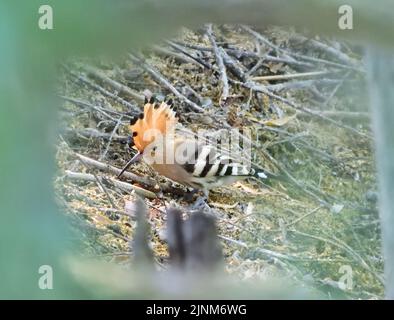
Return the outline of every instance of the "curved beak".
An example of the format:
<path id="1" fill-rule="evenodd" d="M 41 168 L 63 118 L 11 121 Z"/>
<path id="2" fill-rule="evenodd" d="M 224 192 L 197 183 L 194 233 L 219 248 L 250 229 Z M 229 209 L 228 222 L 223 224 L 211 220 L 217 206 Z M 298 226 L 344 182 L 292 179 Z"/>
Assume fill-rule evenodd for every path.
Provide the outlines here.
<path id="1" fill-rule="evenodd" d="M 139 153 L 135 154 L 133 158 L 127 162 L 127 163 L 123 168 L 117 177 L 118 178 L 120 178 L 124 172 L 128 169 L 130 165 L 141 160 L 142 156 L 142 153 L 138 152 Z"/>

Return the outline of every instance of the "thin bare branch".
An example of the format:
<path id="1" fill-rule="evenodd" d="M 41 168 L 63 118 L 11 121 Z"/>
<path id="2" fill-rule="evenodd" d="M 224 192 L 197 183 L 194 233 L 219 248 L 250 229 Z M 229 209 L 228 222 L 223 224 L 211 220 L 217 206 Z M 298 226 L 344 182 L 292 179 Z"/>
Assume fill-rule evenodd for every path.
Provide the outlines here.
<path id="1" fill-rule="evenodd" d="M 226 68 L 224 64 L 223 59 L 221 52 L 218 47 L 212 30 L 212 24 L 208 24 L 206 29 L 208 37 L 210 40 L 216 60 L 217 65 L 219 70 L 221 82 L 222 84 L 222 93 L 220 99 L 221 103 L 225 103 L 229 95 L 229 87 L 227 75 Z"/>
<path id="2" fill-rule="evenodd" d="M 152 192 L 125 182 L 101 176 L 98 176 L 98 178 L 102 184 L 109 184 L 113 186 L 128 192 L 134 191 L 138 194 L 151 199 L 156 198 L 156 194 Z M 96 179 L 93 174 L 89 174 L 78 172 L 74 172 L 69 170 L 65 170 L 66 177 L 71 180 L 79 180 L 92 182 L 96 182 Z"/>
<path id="3" fill-rule="evenodd" d="M 152 76 L 156 80 L 165 86 L 179 99 L 184 102 L 189 106 L 195 111 L 200 112 L 204 112 L 204 109 L 192 101 L 190 100 L 182 94 L 171 84 L 169 80 L 168 80 L 156 70 L 152 67 L 150 66 L 139 58 L 132 54 L 129 54 L 129 58 L 135 63 L 140 66 Z"/>

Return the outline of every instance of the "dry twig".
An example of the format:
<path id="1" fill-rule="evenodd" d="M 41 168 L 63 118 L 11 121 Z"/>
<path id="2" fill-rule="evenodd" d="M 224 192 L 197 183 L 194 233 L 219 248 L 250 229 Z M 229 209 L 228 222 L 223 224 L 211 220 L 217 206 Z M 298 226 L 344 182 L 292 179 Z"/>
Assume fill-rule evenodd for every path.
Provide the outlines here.
<path id="1" fill-rule="evenodd" d="M 156 194 L 152 192 L 137 186 L 121 181 L 110 178 L 103 177 L 98 175 L 98 178 L 102 184 L 109 184 L 113 186 L 121 189 L 128 192 L 134 191 L 138 194 L 151 199 L 156 198 Z M 89 174 L 78 172 L 74 172 L 66 169 L 66 177 L 71 180 L 79 180 L 92 182 L 96 182 L 96 178 L 93 174 Z"/>
<path id="2" fill-rule="evenodd" d="M 203 112 L 205 110 L 204 109 L 183 95 L 171 84 L 169 80 L 168 80 L 156 70 L 155 69 L 144 62 L 139 58 L 132 54 L 129 54 L 130 59 L 135 63 L 140 66 L 152 76 L 156 80 L 161 83 L 165 86 L 178 98 L 189 106 L 195 111 L 199 112 Z"/>

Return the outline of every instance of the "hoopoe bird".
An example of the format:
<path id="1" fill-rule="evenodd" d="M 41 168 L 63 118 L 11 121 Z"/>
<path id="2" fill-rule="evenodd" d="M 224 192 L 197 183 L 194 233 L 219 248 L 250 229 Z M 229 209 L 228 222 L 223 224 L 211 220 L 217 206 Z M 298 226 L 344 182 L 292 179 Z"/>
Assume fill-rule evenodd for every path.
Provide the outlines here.
<path id="1" fill-rule="evenodd" d="M 172 99 L 162 103 L 155 102 L 154 97 L 146 100 L 142 113 L 130 121 L 130 129 L 131 133 L 129 146 L 136 149 L 137 153 L 124 167 L 118 175 L 118 179 L 131 164 L 143 159 L 158 173 L 174 181 L 192 189 L 202 190 L 207 198 L 210 189 L 233 183 L 233 182 L 251 177 L 265 179 L 274 175 L 265 171 L 257 170 L 250 165 L 246 165 L 241 162 L 242 154 L 236 154 L 237 160 L 226 152 L 221 152 L 217 147 L 186 136 L 175 130 L 178 119 L 172 105 Z"/>

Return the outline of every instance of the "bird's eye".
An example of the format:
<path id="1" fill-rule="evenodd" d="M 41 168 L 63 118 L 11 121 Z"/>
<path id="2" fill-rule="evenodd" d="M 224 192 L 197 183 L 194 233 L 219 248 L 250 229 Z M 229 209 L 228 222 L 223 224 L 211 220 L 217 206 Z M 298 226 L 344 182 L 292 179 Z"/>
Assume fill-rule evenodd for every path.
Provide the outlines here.
<path id="1" fill-rule="evenodd" d="M 132 136 L 131 135 L 127 137 L 127 147 L 130 152 L 131 149 L 134 145 L 134 141 Z"/>
<path id="2" fill-rule="evenodd" d="M 157 146 L 156 146 L 152 147 L 152 148 L 150 152 L 150 155 L 153 157 L 155 157 L 157 148 Z"/>

